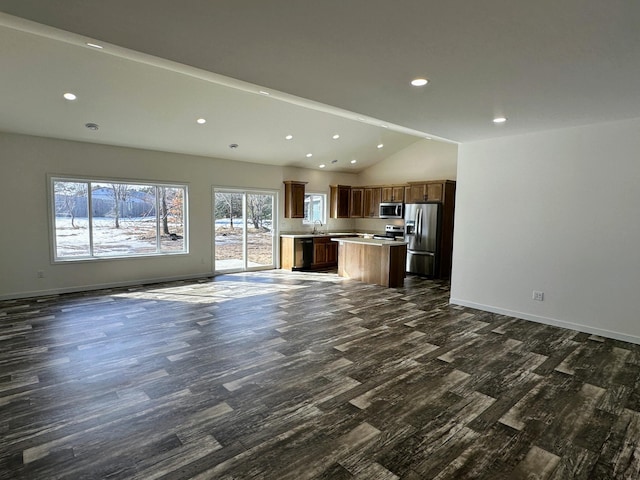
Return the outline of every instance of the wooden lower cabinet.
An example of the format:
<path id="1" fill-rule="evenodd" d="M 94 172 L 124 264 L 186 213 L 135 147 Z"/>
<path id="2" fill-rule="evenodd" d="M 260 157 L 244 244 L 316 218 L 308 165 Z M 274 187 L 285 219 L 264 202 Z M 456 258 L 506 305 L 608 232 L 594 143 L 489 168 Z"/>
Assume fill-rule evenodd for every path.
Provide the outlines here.
<path id="1" fill-rule="evenodd" d="M 280 237 L 280 257 L 281 269 L 292 270 L 296 267 L 295 243 L 293 238 L 287 237 Z"/>
<path id="2" fill-rule="evenodd" d="M 312 268 L 326 268 L 335 267 L 337 264 L 338 251 L 338 246 L 336 242 L 332 242 L 329 237 L 316 237 L 314 240 L 314 255 L 312 264 Z"/>
<path id="3" fill-rule="evenodd" d="M 350 278 L 367 283 L 381 285 L 387 287 L 402 287 L 404 284 L 407 249 L 405 243 L 387 244 L 383 245 L 375 244 L 367 244 L 357 240 L 342 239 L 335 243 L 339 243 L 338 275 L 343 277 Z"/>
<path id="4" fill-rule="evenodd" d="M 284 236 L 280 238 L 280 261 L 282 269 L 291 270 L 320 270 L 333 268 L 337 266 L 338 260 L 338 243 L 330 241 L 332 237 L 326 236 L 310 237 L 298 237 Z M 313 244 L 310 252 L 311 260 L 305 258 L 305 247 L 303 244 L 311 240 Z"/>
<path id="5" fill-rule="evenodd" d="M 314 241 L 314 253 L 312 266 L 317 266 L 327 264 L 326 245 L 315 240 Z"/>
<path id="6" fill-rule="evenodd" d="M 331 243 L 327 245 L 326 251 L 327 257 L 327 263 L 333 266 L 337 266 L 338 258 L 338 244 L 335 242 L 329 242 Z"/>

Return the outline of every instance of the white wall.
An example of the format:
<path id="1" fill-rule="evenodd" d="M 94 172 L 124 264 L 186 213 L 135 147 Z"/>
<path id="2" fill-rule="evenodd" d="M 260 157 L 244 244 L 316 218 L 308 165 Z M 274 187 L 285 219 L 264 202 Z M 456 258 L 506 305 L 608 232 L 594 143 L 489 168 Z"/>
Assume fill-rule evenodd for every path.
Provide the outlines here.
<path id="1" fill-rule="evenodd" d="M 448 143 L 431 140 L 419 140 L 393 155 L 365 170 L 359 176 L 360 185 L 369 185 L 403 183 L 409 181 L 434 180 L 448 179 L 456 180 L 457 168 L 458 144 Z"/>
<path id="2" fill-rule="evenodd" d="M 554 324 L 640 343 L 640 214 L 640 119 L 463 144 L 459 150 L 451 302 L 527 319 Z M 532 301 L 532 290 L 544 291 L 544 302 Z"/>
<path id="3" fill-rule="evenodd" d="M 280 167 L 253 164 L 201 157 L 0 133 L 0 177 L 3 183 L 0 193 L 3 231 L 0 235 L 0 298 L 6 298 L 85 289 L 155 280 L 204 276 L 212 273 L 213 266 L 212 235 L 212 186 L 246 187 L 268 189 L 283 192 L 283 179 L 309 179 L 312 186 L 327 186 L 336 177 L 322 172 L 305 171 L 291 172 Z M 117 259 L 59 264 L 51 264 L 50 252 L 47 186 L 47 174 L 166 181 L 189 184 L 189 229 L 190 251 L 188 255 L 160 256 L 130 259 Z M 44 278 L 37 278 L 37 271 L 44 271 Z M 305 178 L 289 178 L 290 172 Z M 283 207 L 280 203 L 279 216 L 282 221 Z"/>

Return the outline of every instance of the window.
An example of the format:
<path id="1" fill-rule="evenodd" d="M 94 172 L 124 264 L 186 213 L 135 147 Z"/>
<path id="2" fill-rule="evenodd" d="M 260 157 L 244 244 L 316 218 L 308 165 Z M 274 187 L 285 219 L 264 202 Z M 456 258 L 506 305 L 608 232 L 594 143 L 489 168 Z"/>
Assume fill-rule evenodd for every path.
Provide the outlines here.
<path id="1" fill-rule="evenodd" d="M 54 261 L 63 261 L 110 257 L 126 257 L 178 253 L 186 253 L 186 209 L 187 189 L 186 185 L 154 184 L 141 182 L 127 183 L 120 181 L 105 181 L 63 178 L 51 178 L 51 194 Z"/>
<path id="2" fill-rule="evenodd" d="M 312 224 L 317 221 L 320 221 L 323 225 L 326 224 L 326 194 L 306 193 L 304 199 L 304 215 L 303 224 Z"/>

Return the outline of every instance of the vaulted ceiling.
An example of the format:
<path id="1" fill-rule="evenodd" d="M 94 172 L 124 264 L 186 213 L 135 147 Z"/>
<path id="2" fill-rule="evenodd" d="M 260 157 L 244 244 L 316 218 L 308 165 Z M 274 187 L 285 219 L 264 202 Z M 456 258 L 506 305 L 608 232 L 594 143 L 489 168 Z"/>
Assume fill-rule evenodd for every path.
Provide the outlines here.
<path id="1" fill-rule="evenodd" d="M 420 139 L 463 142 L 543 130 L 640 117 L 640 2 L 621 0 L 543 0 L 532 2 L 493 0 L 474 2 L 466 0 L 324 0 L 320 1 L 250 0 L 185 1 L 155 0 L 0 0 L 0 59 L 4 68 L 0 82 L 0 130 L 277 164 L 316 167 L 320 163 L 346 171 L 361 169 Z M 430 80 L 425 87 L 413 87 L 409 82 L 418 76 Z M 79 95 L 74 104 L 60 98 L 68 89 Z M 83 128 L 89 121 L 101 125 L 97 132 Z M 102 51 L 86 46 L 86 41 L 104 45 Z M 491 122 L 498 115 L 508 118 L 502 125 Z M 200 116 L 208 120 L 203 126 L 194 123 Z"/>

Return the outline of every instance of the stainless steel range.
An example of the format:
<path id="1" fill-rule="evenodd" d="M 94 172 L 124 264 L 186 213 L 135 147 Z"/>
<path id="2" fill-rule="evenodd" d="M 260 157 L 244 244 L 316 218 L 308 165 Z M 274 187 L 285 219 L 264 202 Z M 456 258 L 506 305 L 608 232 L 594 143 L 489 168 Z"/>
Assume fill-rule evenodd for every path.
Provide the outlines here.
<path id="1" fill-rule="evenodd" d="M 385 227 L 385 235 L 377 234 L 373 235 L 373 239 L 395 240 L 396 236 L 403 236 L 404 232 L 404 227 L 402 226 L 387 224 Z"/>

